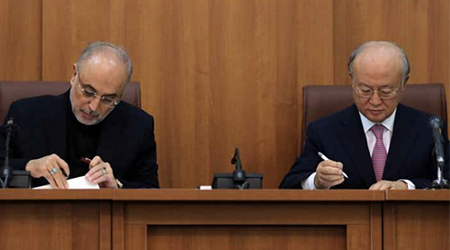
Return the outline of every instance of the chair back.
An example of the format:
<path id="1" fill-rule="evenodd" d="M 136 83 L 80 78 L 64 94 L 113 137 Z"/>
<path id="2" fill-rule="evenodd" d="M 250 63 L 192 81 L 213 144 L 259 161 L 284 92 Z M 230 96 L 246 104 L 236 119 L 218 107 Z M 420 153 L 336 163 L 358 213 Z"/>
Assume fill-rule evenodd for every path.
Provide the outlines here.
<path id="1" fill-rule="evenodd" d="M 343 86 L 339 85 L 310 85 L 303 87 L 303 102 L 302 125 L 302 146 L 304 145 L 306 138 L 306 129 L 309 123 L 318 119 L 346 108 L 353 104 L 352 87 L 348 85 Z M 444 85 L 439 83 L 435 84 L 406 84 L 405 91 L 401 103 L 405 105 L 431 114 L 439 117 L 447 122 L 447 108 Z"/>
<path id="2" fill-rule="evenodd" d="M 24 98 L 45 95 L 58 95 L 63 93 L 71 87 L 70 82 L 61 82 L 39 81 L 0 81 L 0 122 L 3 121 L 8 111 L 10 104 L 15 101 Z M 126 87 L 123 94 L 122 99 L 123 100 L 137 107 L 141 108 L 141 103 L 140 86 L 139 82 L 130 82 Z"/>

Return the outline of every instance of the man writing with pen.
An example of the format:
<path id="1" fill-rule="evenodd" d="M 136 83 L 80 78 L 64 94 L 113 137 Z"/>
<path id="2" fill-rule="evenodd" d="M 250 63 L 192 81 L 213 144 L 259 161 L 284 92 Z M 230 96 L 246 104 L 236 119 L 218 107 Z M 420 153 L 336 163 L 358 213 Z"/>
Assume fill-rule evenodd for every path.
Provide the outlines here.
<path id="1" fill-rule="evenodd" d="M 156 148 L 153 117 L 142 110 L 122 101 L 121 96 L 132 75 L 132 65 L 128 53 L 121 47 L 105 42 L 96 42 L 87 46 L 73 67 L 70 90 L 59 96 L 42 96 L 19 100 L 11 105 L 5 121 L 12 117 L 19 128 L 12 134 L 10 148 L 10 164 L 14 169 L 31 171 L 33 186 L 49 184 L 54 188 L 68 188 L 67 178 L 85 176 L 88 181 L 98 184 L 102 188 L 159 188 L 157 171 Z M 4 134 L 0 139 L 0 152 L 4 152 Z"/>
<path id="2" fill-rule="evenodd" d="M 390 42 L 367 42 L 359 47 L 351 54 L 348 66 L 353 92 L 354 105 L 346 109 L 313 122 L 308 126 L 306 143 L 301 155 L 296 161 L 281 183 L 280 188 L 326 189 L 333 188 L 352 188 L 376 190 L 399 189 L 416 189 L 429 187 L 431 183 L 436 177 L 436 161 L 433 155 L 433 138 L 428 123 L 430 115 L 400 104 L 405 85 L 408 81 L 410 70 L 409 62 L 406 54 L 402 48 Z M 448 152 L 448 143 L 445 139 L 444 149 Z M 443 131 L 444 138 L 447 138 L 446 131 Z M 348 177 L 344 178 L 344 172 Z"/>

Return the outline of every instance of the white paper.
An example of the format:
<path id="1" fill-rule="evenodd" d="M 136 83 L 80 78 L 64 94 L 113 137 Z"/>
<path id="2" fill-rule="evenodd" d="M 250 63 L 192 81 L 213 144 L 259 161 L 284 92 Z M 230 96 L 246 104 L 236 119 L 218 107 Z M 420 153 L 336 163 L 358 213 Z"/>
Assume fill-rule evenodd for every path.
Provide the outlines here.
<path id="1" fill-rule="evenodd" d="M 85 177 L 86 176 L 81 176 L 76 178 L 70 179 L 67 181 L 69 186 L 68 189 L 99 189 L 99 186 L 100 185 L 89 182 Z M 51 189 L 53 188 L 49 185 L 43 185 L 45 186 L 41 186 L 33 188 L 34 189 Z"/>
<path id="2" fill-rule="evenodd" d="M 201 185 L 200 187 L 199 185 L 199 190 L 212 190 L 212 186 L 208 185 Z"/>

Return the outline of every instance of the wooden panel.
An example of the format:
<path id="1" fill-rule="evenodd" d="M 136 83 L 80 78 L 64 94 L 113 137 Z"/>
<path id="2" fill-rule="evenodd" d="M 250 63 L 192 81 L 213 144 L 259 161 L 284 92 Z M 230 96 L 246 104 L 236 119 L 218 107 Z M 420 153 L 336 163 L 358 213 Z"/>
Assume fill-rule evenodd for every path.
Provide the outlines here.
<path id="1" fill-rule="evenodd" d="M 99 221 L 100 239 L 100 245 L 99 249 L 101 250 L 105 250 L 112 249 L 112 239 L 111 241 L 112 233 L 112 215 L 111 217 L 112 211 L 112 206 L 111 202 L 106 202 L 106 201 L 100 203 L 99 211 L 100 215 Z"/>
<path id="2" fill-rule="evenodd" d="M 2 190 L 0 193 L 0 200 L 53 200 L 57 199 L 72 200 L 84 200 L 88 199 L 97 200 L 111 200 L 113 196 L 113 189 L 104 189 L 82 190 L 51 190 L 39 189 L 35 190 L 19 189 L 9 189 L 7 190 Z"/>
<path id="3" fill-rule="evenodd" d="M 79 201 L 76 203 L 61 201 L 48 202 L 44 205 L 41 201 L 0 201 L 0 225 L 0 242 L 2 242 L 2 249 L 86 249 L 109 249 L 108 242 L 100 242 L 100 239 L 107 240 L 111 232 L 110 228 L 100 228 L 99 221 L 103 220 L 100 215 L 100 207 L 105 208 L 98 202 L 89 202 Z"/>
<path id="4" fill-rule="evenodd" d="M 449 2 L 445 0 L 381 0 L 377 1 L 363 0 L 334 1 L 330 0 L 232 0 L 224 1 L 202 0 L 79 0 L 43 0 L 43 6 L 43 67 L 42 72 L 44 80 L 68 80 L 73 63 L 87 44 L 95 40 L 106 40 L 123 45 L 129 50 L 135 67 L 133 79 L 141 82 L 144 109 L 155 116 L 161 186 L 166 187 L 178 187 L 189 188 L 210 183 L 214 172 L 230 172 L 234 169 L 229 163 L 235 147 L 240 147 L 244 170 L 264 173 L 264 188 L 276 188 L 300 151 L 301 87 L 307 84 L 350 84 L 346 65 L 350 51 L 366 40 L 391 40 L 404 47 L 410 56 L 412 71 L 410 82 L 443 82 L 449 91 L 449 19 Z M 15 59 L 22 51 L 12 50 Z M 0 16 L 0 20 L 8 20 Z"/>
<path id="5" fill-rule="evenodd" d="M 363 42 L 373 40 L 389 40 L 395 42 L 404 48 L 408 54 L 412 67 L 410 83 L 442 82 L 448 86 L 449 80 L 449 73 L 448 69 L 449 63 L 449 2 L 445 0 L 430 1 L 426 0 L 404 0 L 392 1 L 388 0 L 372 1 L 351 0 L 347 1 L 335 1 L 334 29 L 335 47 L 341 50 L 335 50 L 334 62 L 335 66 L 335 83 L 345 83 L 349 82 L 346 65 L 349 53 Z"/>
<path id="6" fill-rule="evenodd" d="M 333 33 L 333 0 L 304 0 L 298 2 L 297 33 L 297 85 L 296 89 L 298 98 L 297 130 L 298 134 L 295 134 L 297 139 L 296 149 L 297 155 L 291 154 L 291 163 L 281 167 L 286 174 L 300 151 L 301 151 L 303 146 L 301 136 L 303 132 L 301 128 L 302 124 L 303 104 L 303 95 L 302 88 L 307 85 L 328 85 L 334 83 L 333 75 L 334 71 L 333 58 L 334 58 Z"/>
<path id="7" fill-rule="evenodd" d="M 270 227 L 266 226 L 253 227 L 233 226 L 180 226 L 168 227 L 160 226 L 154 227 L 149 225 L 148 242 L 148 249 L 181 249 L 190 250 L 215 249 L 219 250 L 236 249 L 275 249 L 310 250 L 317 249 L 326 250 L 351 249 L 345 246 L 346 238 L 345 227 L 339 227 L 285 226 L 274 226 Z"/>
<path id="8" fill-rule="evenodd" d="M 383 249 L 383 233 L 382 235 L 383 229 L 382 225 L 383 221 L 383 214 L 382 205 L 383 204 L 379 203 L 372 202 L 371 205 L 370 226 L 371 224 L 370 231 L 370 237 L 372 244 L 372 250 L 379 250 Z M 357 242 L 356 240 L 355 243 Z"/>
<path id="9" fill-rule="evenodd" d="M 124 1 L 116 0 L 112 2 L 108 0 L 81 0 L 77 1 L 63 0 L 43 0 L 43 26 L 42 31 L 43 39 L 42 50 L 43 48 L 42 69 L 43 80 L 66 81 L 70 80 L 72 70 L 72 66 L 76 61 L 84 48 L 93 41 L 104 40 L 123 45 L 125 28 L 123 22 Z"/>
<path id="10" fill-rule="evenodd" d="M 392 201 L 450 201 L 450 190 L 413 190 L 415 191 L 409 190 L 388 190 L 386 193 L 386 199 Z"/>
<path id="11" fill-rule="evenodd" d="M 450 241 L 448 236 L 450 235 L 450 211 L 448 202 L 405 202 L 387 202 L 384 206 L 384 249 L 388 250 L 407 249 L 413 250 L 426 249 L 450 249 Z"/>
<path id="12" fill-rule="evenodd" d="M 235 147 L 240 147 L 244 167 L 247 172 L 265 172 L 265 187 L 276 187 L 298 151 L 298 131 L 296 78 L 296 42 L 295 33 L 296 1 L 203 1 L 189 2 L 177 0 L 151 1 L 116 1 L 118 6 L 105 3 L 110 1 L 66 1 L 44 0 L 44 7 L 44 79 L 49 80 L 67 79 L 73 62 L 83 46 L 89 41 L 100 39 L 121 43 L 129 49 L 135 65 L 134 80 L 139 80 L 142 85 L 143 108 L 155 116 L 161 185 L 167 187 L 191 187 L 210 183 L 214 172 L 231 172 L 233 168 L 229 163 Z M 279 171 L 278 166 L 285 168 Z"/>
<path id="13" fill-rule="evenodd" d="M 0 0 L 0 80 L 41 80 L 41 48 L 42 44 L 41 21 L 41 0 L 26 1 L 24 0 Z"/>
<path id="14" fill-rule="evenodd" d="M 125 242 L 125 249 L 136 250 L 143 250 L 148 249 L 147 246 L 147 225 L 143 225 L 129 224 L 125 227 L 125 236 L 124 240 Z M 183 248 L 165 248 L 168 249 L 185 249 Z M 150 249 L 155 249 L 152 245 Z"/>
<path id="15" fill-rule="evenodd" d="M 217 224 L 228 225 L 240 224 L 253 225 L 295 225 L 299 224 L 318 225 L 334 225 L 357 224 L 365 224 L 368 228 L 370 215 L 370 208 L 364 204 L 357 204 L 347 203 L 341 204 L 329 202 L 326 206 L 321 203 L 310 203 L 306 202 L 296 203 L 293 202 L 284 204 L 256 202 L 228 203 L 223 202 L 216 204 L 209 202 L 186 203 L 174 202 L 170 203 L 162 202 L 155 203 L 129 202 L 125 209 L 125 219 L 126 223 L 141 224 L 174 225 L 183 225 L 194 224 L 213 225 Z M 329 214 L 333 210 L 333 216 L 323 216 Z"/>
<path id="16" fill-rule="evenodd" d="M 347 236 L 348 234 L 347 243 L 347 248 L 345 249 L 371 249 L 370 244 L 371 246 L 371 242 L 366 240 L 360 240 L 363 239 L 370 239 L 370 227 L 368 227 L 364 225 L 348 225 L 347 228 Z"/>
<path id="17" fill-rule="evenodd" d="M 113 219 L 112 224 L 113 230 L 112 228 L 113 248 L 115 250 L 123 250 L 125 247 L 124 242 L 125 236 L 124 215 L 124 206 L 123 202 L 114 202 L 112 206 L 113 210 Z"/>
<path id="18" fill-rule="evenodd" d="M 138 190 L 140 191 L 123 189 L 113 191 L 113 200 L 118 201 L 207 201 L 319 201 L 334 201 L 338 202 L 343 201 L 383 201 L 385 198 L 385 191 L 350 190 L 287 190 L 273 189 L 251 190 L 230 190 L 226 189 L 210 190 L 178 189 L 158 189 Z"/>
<path id="19" fill-rule="evenodd" d="M 373 194 L 381 194 L 385 192 L 356 191 L 350 199 L 349 190 L 335 192 L 331 191 L 324 192 L 275 190 L 236 191 L 222 190 L 213 191 L 177 190 L 142 191 L 137 196 L 125 190 L 118 190 L 114 195 L 114 200 L 123 200 L 123 222 L 125 226 L 125 249 L 280 249 L 346 249 L 357 250 L 366 249 L 381 250 L 382 243 L 381 232 L 381 203 L 373 200 Z M 148 235 L 146 243 L 140 238 L 146 231 Z M 165 194 L 164 198 L 155 193 Z M 381 201 L 385 197 L 376 197 Z M 278 193 L 278 199 L 274 198 Z"/>
<path id="20" fill-rule="evenodd" d="M 230 190 L 219 190 L 215 192 L 187 190 L 111 190 L 30 190 L 0 190 L 0 240 L 4 249 L 116 249 L 153 249 L 171 245 L 177 246 L 183 242 L 188 247 L 197 247 L 201 248 L 216 244 L 222 247 L 222 242 L 248 246 L 268 246 L 258 248 L 271 249 L 279 245 L 289 249 L 302 245 L 306 250 L 318 246 L 322 249 L 370 249 L 379 250 L 381 245 L 381 203 L 384 199 L 383 192 L 358 190 L 315 191 L 255 190 L 246 191 Z"/>

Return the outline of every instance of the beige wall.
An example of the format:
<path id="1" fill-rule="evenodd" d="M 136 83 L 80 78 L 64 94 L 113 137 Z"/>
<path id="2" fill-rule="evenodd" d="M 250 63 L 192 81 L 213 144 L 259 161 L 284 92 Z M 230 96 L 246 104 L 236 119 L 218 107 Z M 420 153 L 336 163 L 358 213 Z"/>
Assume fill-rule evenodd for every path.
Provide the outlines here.
<path id="1" fill-rule="evenodd" d="M 106 40 L 123 45 L 129 50 L 136 69 L 132 80 L 141 81 L 143 109 L 155 116 L 161 186 L 166 187 L 192 187 L 210 183 L 214 172 L 230 172 L 234 169 L 230 162 L 235 146 L 240 148 L 244 169 L 248 172 L 264 173 L 264 187 L 275 188 L 292 164 L 299 151 L 301 113 L 302 109 L 301 88 L 307 84 L 349 84 L 346 66 L 349 53 L 361 43 L 370 40 L 391 40 L 404 47 L 410 57 L 412 68 L 410 83 L 443 82 L 448 90 L 450 66 L 449 59 L 449 2 L 445 0 L 348 0 L 342 1 L 322 0 L 78 0 L 0 0 L 0 80 L 69 80 L 72 64 L 85 46 L 91 41 Z"/>

